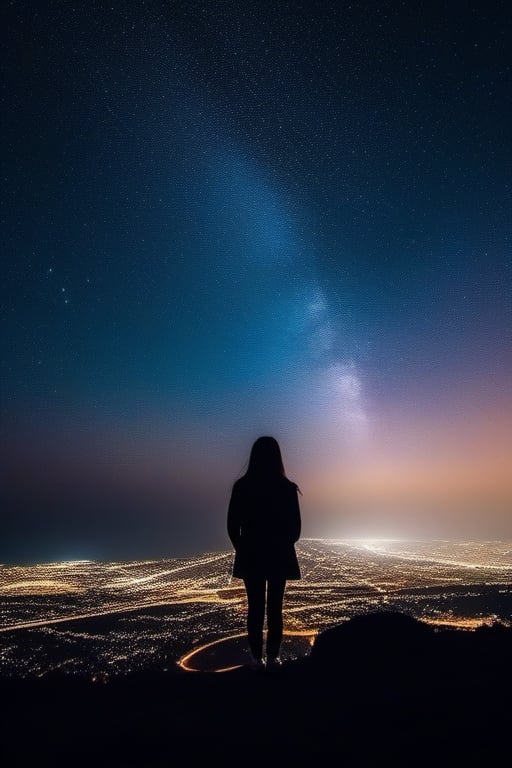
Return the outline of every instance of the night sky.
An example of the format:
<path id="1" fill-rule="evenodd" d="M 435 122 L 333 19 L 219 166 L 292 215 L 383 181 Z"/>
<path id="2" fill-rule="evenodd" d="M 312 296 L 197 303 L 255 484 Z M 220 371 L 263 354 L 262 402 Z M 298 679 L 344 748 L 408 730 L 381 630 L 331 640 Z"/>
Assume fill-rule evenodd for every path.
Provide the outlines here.
<path id="1" fill-rule="evenodd" d="M 234 2 L 95 2 L 8 2 L 2 32 L 2 355 L 1 378 L 2 492 L 0 562 L 180 556 L 229 547 L 224 521 L 232 482 L 242 473 L 253 439 L 267 433 L 279 439 L 288 476 L 300 483 L 304 536 L 511 536 L 512 372 L 510 13 L 503 2 Z"/>

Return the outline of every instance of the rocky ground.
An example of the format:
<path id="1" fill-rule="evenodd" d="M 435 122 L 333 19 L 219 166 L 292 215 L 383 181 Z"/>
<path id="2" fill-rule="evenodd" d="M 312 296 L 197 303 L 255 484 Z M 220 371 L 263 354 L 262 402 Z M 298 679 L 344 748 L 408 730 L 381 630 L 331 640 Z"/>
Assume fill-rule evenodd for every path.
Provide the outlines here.
<path id="1" fill-rule="evenodd" d="M 468 632 L 457 630 L 436 630 L 402 614 L 369 614 L 319 634 L 308 658 L 287 662 L 279 669 L 254 672 L 246 667 L 223 673 L 154 670 L 105 682 L 56 676 L 38 679 L 0 680 L 2 706 L 0 760 L 3 766 L 173 766 L 205 764 L 256 766 L 335 764 L 347 766 L 435 766 L 505 765 L 510 757 L 510 729 L 512 725 L 512 629 L 499 626 Z"/>

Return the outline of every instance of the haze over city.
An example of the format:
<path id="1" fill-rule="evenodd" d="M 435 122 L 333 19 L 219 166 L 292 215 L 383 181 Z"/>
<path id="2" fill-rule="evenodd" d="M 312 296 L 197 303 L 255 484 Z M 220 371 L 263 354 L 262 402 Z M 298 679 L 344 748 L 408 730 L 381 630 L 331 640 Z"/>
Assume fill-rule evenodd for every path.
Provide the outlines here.
<path id="1" fill-rule="evenodd" d="M 3 146 L 1 435 L 2 443 L 2 529 L 0 563 L 23 564 L 89 559 L 96 561 L 178 557 L 230 551 L 224 523 L 231 485 L 243 471 L 253 439 L 267 433 L 279 439 L 288 476 L 299 483 L 304 537 L 511 539 L 512 486 L 510 172 L 510 85 L 506 6 L 502 3 L 450 4 L 355 3 L 179 2 L 46 4 L 10 3 L 3 29 L 4 72 Z"/>

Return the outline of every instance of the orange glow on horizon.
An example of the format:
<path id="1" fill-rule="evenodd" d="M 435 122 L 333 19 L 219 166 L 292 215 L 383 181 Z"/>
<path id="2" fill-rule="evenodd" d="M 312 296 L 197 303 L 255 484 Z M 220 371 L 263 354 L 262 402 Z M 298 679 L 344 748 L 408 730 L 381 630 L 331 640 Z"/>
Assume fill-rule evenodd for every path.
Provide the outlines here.
<path id="1" fill-rule="evenodd" d="M 461 412 L 452 414 L 443 421 L 423 415 L 414 419 L 408 413 L 388 414 L 387 418 L 373 425 L 373 431 L 364 445 L 337 458 L 333 450 L 324 461 L 319 461 L 316 466 L 304 467 L 305 478 L 303 484 L 313 508 L 315 504 L 332 506 L 346 503 L 417 504 L 427 503 L 452 507 L 469 505 L 474 507 L 479 504 L 486 510 L 493 506 L 501 510 L 497 517 L 509 515 L 512 505 L 512 412 L 495 407 L 469 412 L 461 407 Z"/>

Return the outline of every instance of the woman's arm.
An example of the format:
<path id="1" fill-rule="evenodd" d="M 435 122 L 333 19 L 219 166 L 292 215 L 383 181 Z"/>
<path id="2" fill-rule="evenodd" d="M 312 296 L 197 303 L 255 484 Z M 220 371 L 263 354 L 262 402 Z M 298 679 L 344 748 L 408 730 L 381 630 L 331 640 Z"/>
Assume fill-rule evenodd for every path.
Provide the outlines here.
<path id="1" fill-rule="evenodd" d="M 299 540 L 301 533 L 301 517 L 298 496 L 298 486 L 294 484 L 290 491 L 290 535 L 294 543 Z"/>
<path id="2" fill-rule="evenodd" d="M 240 492 L 236 482 L 233 487 L 228 508 L 227 521 L 227 531 L 234 548 L 237 549 L 239 545 L 241 536 L 240 529 L 241 515 Z"/>

